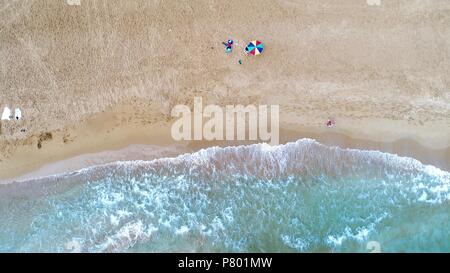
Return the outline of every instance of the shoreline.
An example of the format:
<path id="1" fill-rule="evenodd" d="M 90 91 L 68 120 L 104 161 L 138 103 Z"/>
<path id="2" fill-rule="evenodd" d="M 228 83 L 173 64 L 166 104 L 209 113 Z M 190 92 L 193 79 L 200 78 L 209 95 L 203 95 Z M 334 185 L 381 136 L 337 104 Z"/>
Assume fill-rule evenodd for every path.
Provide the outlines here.
<path id="1" fill-rule="evenodd" d="M 54 153 L 37 164 L 23 164 L 19 169 L 16 165 L 10 172 L 5 172 L 3 167 L 0 177 L 0 184 L 6 184 L 25 181 L 79 170 L 85 168 L 120 161 L 147 160 L 169 157 L 175 157 L 181 154 L 192 153 L 202 149 L 215 146 L 223 147 L 261 143 L 257 141 L 185 141 L 175 142 L 170 138 L 170 123 L 161 123 L 151 126 L 153 130 L 144 129 L 148 132 L 145 136 L 142 131 L 129 135 L 124 135 L 120 138 L 115 136 L 95 148 L 95 142 L 87 145 L 90 141 L 86 143 L 77 143 L 78 150 L 74 151 L 70 146 L 65 149 L 58 150 L 58 145 L 45 145 L 46 149 Z M 373 150 L 416 159 L 426 165 L 432 165 L 445 171 L 450 171 L 450 147 L 443 149 L 434 149 L 424 146 L 412 139 L 404 138 L 391 142 L 382 142 L 355 138 L 339 132 L 333 131 L 317 132 L 313 130 L 287 129 L 280 127 L 280 145 L 306 138 L 314 139 L 324 145 L 363 150 Z M 120 135 L 130 130 L 126 128 L 121 128 Z M 21 160 L 22 156 L 15 159 Z"/>

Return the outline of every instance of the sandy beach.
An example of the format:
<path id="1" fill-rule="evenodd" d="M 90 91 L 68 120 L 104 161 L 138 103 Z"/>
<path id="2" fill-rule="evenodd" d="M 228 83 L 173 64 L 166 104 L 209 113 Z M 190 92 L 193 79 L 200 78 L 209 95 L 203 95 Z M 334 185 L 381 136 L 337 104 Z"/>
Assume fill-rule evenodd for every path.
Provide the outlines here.
<path id="1" fill-rule="evenodd" d="M 4 182 L 54 174 L 114 161 L 169 157 L 215 145 L 221 146 L 243 144 L 236 142 L 174 142 L 170 135 L 171 109 L 176 104 L 192 105 L 194 96 L 201 96 L 206 104 L 280 104 L 280 142 L 284 143 L 304 137 L 313 138 L 325 144 L 349 148 L 378 150 L 414 158 L 445 170 L 450 170 L 450 21 L 450 3 L 445 0 L 419 1 L 404 0 L 380 1 L 380 5 L 369 5 L 366 0 L 316 1 L 127 1 L 81 0 L 80 5 L 69 5 L 66 1 L 0 1 L 0 107 L 21 108 L 23 117 L 20 121 L 0 121 L 0 179 Z M 246 42 L 257 38 L 265 43 L 265 52 L 259 56 L 247 56 L 243 52 Z M 226 55 L 222 42 L 228 39 L 236 41 L 233 52 Z M 325 123 L 331 116 L 337 123 L 333 128 L 326 128 Z"/>

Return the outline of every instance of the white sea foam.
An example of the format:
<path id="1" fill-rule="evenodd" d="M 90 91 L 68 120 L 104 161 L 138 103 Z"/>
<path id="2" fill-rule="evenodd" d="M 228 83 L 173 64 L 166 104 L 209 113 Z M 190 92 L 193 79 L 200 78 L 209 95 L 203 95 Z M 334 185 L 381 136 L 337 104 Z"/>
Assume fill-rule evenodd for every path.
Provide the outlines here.
<path id="1" fill-rule="evenodd" d="M 111 252 L 124 251 L 145 245 L 153 251 L 190 250 L 204 247 L 208 250 L 256 251 L 271 250 L 268 246 L 280 244 L 280 249 L 299 251 L 328 248 L 332 251 L 348 248 L 352 243 L 363 245 L 393 220 L 404 217 L 406 227 L 399 227 L 407 230 L 418 226 L 416 232 L 427 231 L 429 227 L 424 228 L 419 209 L 418 220 L 406 216 L 416 213 L 407 208 L 445 205 L 450 197 L 450 174 L 432 166 L 427 166 L 414 159 L 373 151 L 366 151 L 328 147 L 310 139 L 304 139 L 276 147 L 265 144 L 221 148 L 214 147 L 175 157 L 144 161 L 117 162 L 81 170 L 68 176 L 60 175 L 42 179 L 55 186 L 43 187 L 43 196 L 63 185 L 80 185 L 80 192 L 73 191 L 71 201 L 50 198 L 46 205 L 59 213 L 45 216 L 40 210 L 34 215 L 32 228 L 35 237 L 47 238 L 51 229 L 59 237 L 58 230 L 67 230 L 68 236 L 64 238 L 64 242 L 83 236 L 87 237 L 82 241 L 82 250 Z M 37 249 L 42 242 L 31 239 L 27 249 Z M 0 223 L 0 241 L 2 231 L 16 232 L 13 227 L 4 226 Z M 21 216 L 11 211 L 1 211 L 5 218 Z M 439 224 L 445 215 L 436 214 L 435 222 Z M 84 223 L 75 229 L 72 223 Z M 35 188 L 33 194 L 40 190 Z"/>
<path id="2" fill-rule="evenodd" d="M 287 235 L 282 235 L 281 238 L 284 244 L 291 248 L 292 248 L 298 251 L 302 251 L 306 249 L 308 245 L 306 242 L 304 242 L 301 238 L 297 238 Z"/>
<path id="3" fill-rule="evenodd" d="M 157 229 L 153 227 L 145 228 L 144 224 L 140 221 L 124 224 L 113 236 L 107 237 L 105 242 L 99 245 L 100 251 L 105 252 L 113 252 L 118 250 L 125 249 L 129 248 L 133 246 L 138 242 L 149 240 L 151 237 L 152 233 L 156 231 Z"/>
<path id="4" fill-rule="evenodd" d="M 183 154 L 173 158 L 161 158 L 148 161 L 137 160 L 133 161 L 121 161 L 85 168 L 69 174 L 59 174 L 32 180 L 51 179 L 60 179 L 66 177 L 88 175 L 95 172 L 102 172 L 106 175 L 112 175 L 111 171 L 119 170 L 128 174 L 134 171 L 147 171 L 156 172 L 162 175 L 169 175 L 175 173 L 194 173 L 211 176 L 232 173 L 242 173 L 262 176 L 267 178 L 278 177 L 288 174 L 297 173 L 306 174 L 310 172 L 337 175 L 344 175 L 348 173 L 355 173 L 366 170 L 377 170 L 382 172 L 387 169 L 396 169 L 403 172 L 424 172 L 432 176 L 435 176 L 450 182 L 450 174 L 433 166 L 423 164 L 415 159 L 377 151 L 352 149 L 345 149 L 337 147 L 328 147 L 312 139 L 301 139 L 297 141 L 275 146 L 271 146 L 265 143 L 248 145 L 224 147 L 212 147 L 192 153 Z M 129 179 L 134 179 L 131 175 Z"/>
<path id="5" fill-rule="evenodd" d="M 185 226 L 181 226 L 180 228 L 176 229 L 175 234 L 180 235 L 181 235 L 185 234 L 189 232 L 189 227 Z"/>

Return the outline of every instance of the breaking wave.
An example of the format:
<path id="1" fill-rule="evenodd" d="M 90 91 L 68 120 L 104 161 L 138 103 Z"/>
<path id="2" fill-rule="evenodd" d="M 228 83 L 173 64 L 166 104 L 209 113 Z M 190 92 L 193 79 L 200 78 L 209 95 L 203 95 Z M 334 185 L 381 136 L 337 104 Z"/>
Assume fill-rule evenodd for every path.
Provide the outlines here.
<path id="1" fill-rule="evenodd" d="M 417 160 L 376 151 L 366 151 L 325 146 L 311 139 L 303 139 L 295 142 L 277 146 L 262 144 L 222 148 L 214 147 L 176 157 L 144 161 L 119 162 L 87 168 L 79 171 L 0 187 L 0 251 L 101 252 L 192 252 L 272 252 L 323 251 L 342 252 L 349 251 L 368 252 L 368 242 L 375 241 L 380 244 L 382 251 L 450 251 L 450 231 L 446 228 L 450 220 L 450 174 L 432 166 L 424 165 Z"/>

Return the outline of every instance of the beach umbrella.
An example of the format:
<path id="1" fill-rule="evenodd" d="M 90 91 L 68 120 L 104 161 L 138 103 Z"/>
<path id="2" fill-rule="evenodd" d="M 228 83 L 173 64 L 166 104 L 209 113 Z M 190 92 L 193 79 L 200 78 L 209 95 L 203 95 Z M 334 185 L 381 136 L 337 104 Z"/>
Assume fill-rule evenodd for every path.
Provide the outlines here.
<path id="1" fill-rule="evenodd" d="M 257 55 L 261 54 L 264 48 L 263 44 L 259 41 L 257 40 L 253 40 L 255 41 L 251 41 L 246 47 L 245 50 L 247 54 L 253 55 Z"/>

